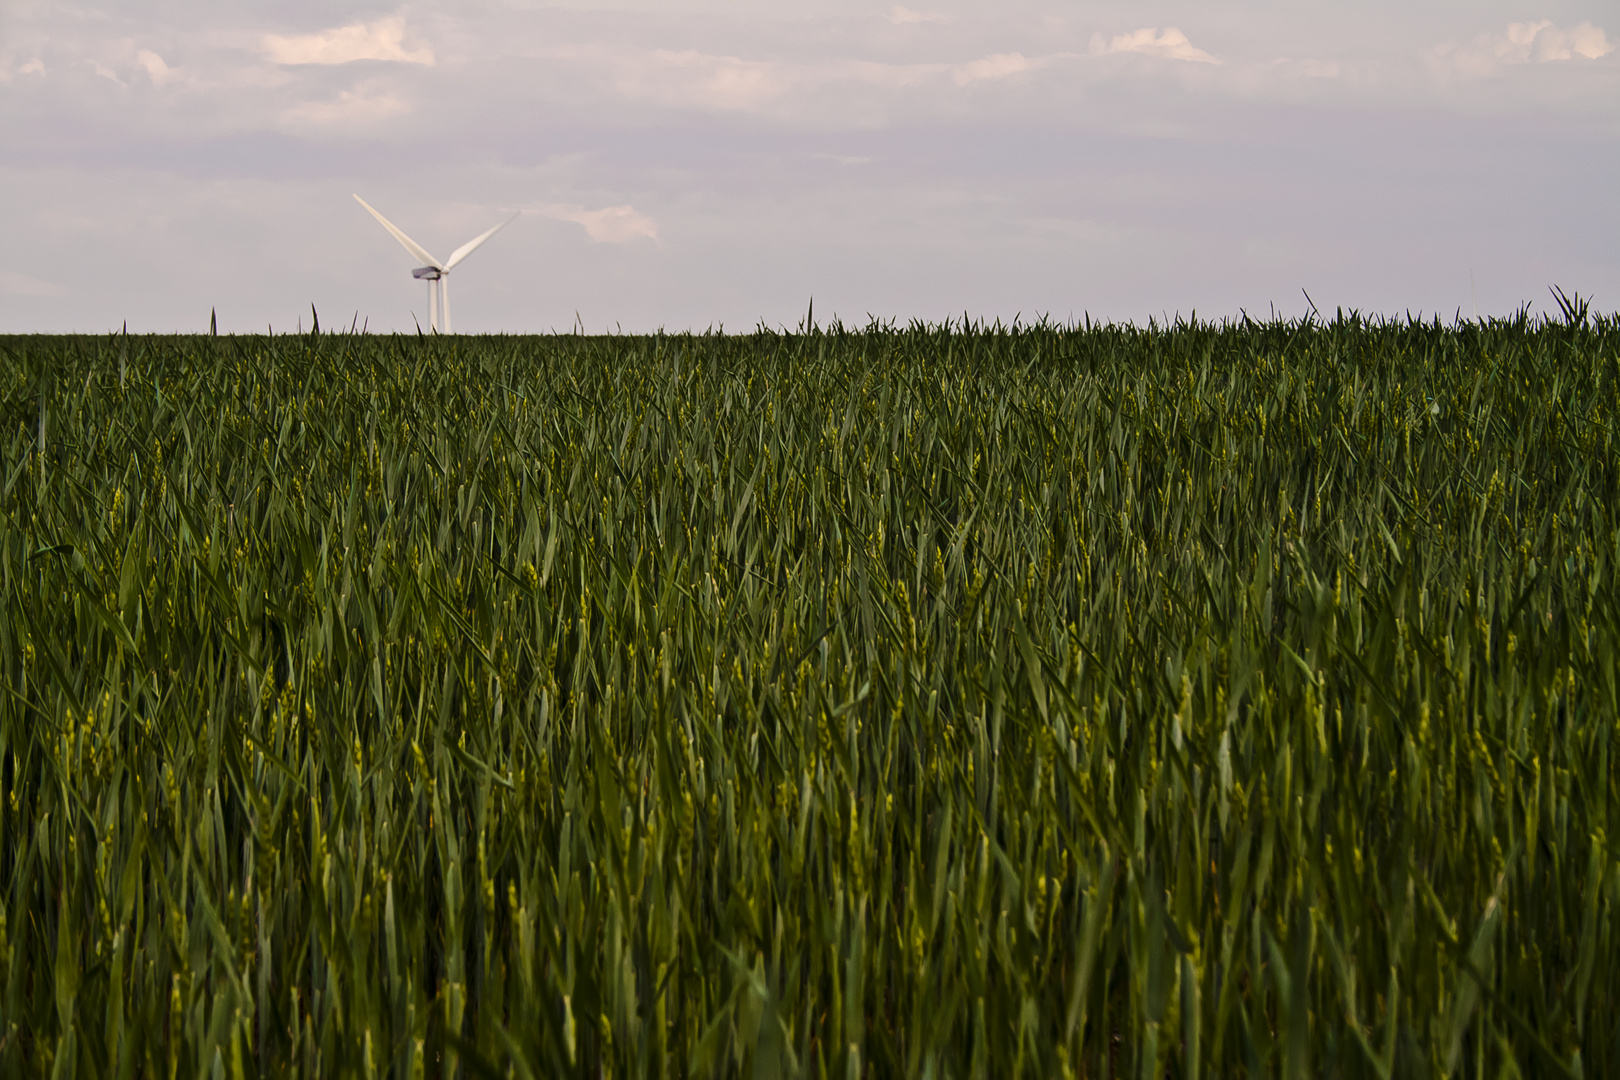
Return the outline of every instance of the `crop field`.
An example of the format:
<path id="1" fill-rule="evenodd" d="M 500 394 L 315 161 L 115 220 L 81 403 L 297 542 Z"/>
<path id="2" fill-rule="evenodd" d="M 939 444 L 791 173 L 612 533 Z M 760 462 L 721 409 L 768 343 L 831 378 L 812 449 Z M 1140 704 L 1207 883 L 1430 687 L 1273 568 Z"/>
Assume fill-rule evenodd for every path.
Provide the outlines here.
<path id="1" fill-rule="evenodd" d="M 356 335 L 0 337 L 0 1077 L 1264 1077 L 1591 1077 L 1620 1074 L 1620 744 L 1620 321 L 1579 311 L 1477 323 L 1358 318 L 1132 327 L 879 326 L 721 336 L 383 337 Z"/>

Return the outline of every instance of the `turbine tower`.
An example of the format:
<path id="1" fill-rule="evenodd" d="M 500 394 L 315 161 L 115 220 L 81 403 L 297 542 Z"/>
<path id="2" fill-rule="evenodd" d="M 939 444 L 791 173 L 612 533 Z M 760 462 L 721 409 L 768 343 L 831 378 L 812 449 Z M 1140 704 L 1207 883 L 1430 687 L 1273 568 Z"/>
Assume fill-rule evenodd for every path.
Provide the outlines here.
<path id="1" fill-rule="evenodd" d="M 448 275 L 455 266 L 498 231 L 517 217 L 522 211 L 517 212 L 455 250 L 447 260 L 441 261 L 435 258 L 355 193 L 354 197 L 408 252 L 427 265 L 413 270 L 413 277 L 427 282 L 429 299 L 430 331 L 447 334 L 451 332 L 450 310 L 448 296 Z"/>

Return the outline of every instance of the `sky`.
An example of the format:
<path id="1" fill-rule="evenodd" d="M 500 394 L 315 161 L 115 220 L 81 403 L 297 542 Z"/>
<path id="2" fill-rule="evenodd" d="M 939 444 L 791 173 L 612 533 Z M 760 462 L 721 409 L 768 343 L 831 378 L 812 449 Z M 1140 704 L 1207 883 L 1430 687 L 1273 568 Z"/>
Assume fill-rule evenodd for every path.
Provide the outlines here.
<path id="1" fill-rule="evenodd" d="M 418 264 L 351 196 L 357 193 L 439 258 L 517 210 L 523 213 L 451 274 L 454 327 L 459 332 L 746 330 L 840 320 L 1129 320 L 1332 312 L 1480 316 L 1555 309 L 1549 286 L 1582 293 L 1607 312 L 1620 304 L 1620 14 L 1611 1 L 1130 2 L 859 3 L 852 0 L 418 4 L 0 1 L 0 332 L 200 331 L 215 312 L 221 332 L 307 329 L 313 307 L 323 324 L 409 332 L 428 324 L 427 289 L 409 273 Z"/>

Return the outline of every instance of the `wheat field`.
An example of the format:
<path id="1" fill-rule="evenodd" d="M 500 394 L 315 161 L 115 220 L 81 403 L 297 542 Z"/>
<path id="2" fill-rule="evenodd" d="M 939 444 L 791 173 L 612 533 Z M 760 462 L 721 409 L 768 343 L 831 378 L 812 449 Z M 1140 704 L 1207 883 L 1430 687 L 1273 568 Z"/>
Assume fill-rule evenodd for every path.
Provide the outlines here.
<path id="1" fill-rule="evenodd" d="M 0 1076 L 1178 1077 L 1604 1076 L 1620 1071 L 1616 733 L 1619 716 L 1620 321 L 1581 310 L 1561 320 L 1321 320 L 1127 326 L 882 325 L 723 336 L 387 337 L 353 335 L 0 337 Z"/>

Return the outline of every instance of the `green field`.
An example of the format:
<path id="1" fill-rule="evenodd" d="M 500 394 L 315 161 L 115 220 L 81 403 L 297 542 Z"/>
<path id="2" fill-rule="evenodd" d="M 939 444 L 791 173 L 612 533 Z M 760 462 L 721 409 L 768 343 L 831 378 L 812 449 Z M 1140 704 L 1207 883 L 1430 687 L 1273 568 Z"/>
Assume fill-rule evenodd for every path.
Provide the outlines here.
<path id="1" fill-rule="evenodd" d="M 1605 1076 L 1620 1073 L 1616 724 L 1620 724 L 1620 320 L 1580 317 L 1463 323 L 1360 320 L 1123 327 L 889 327 L 733 336 L 387 337 L 0 337 L 0 1076 L 1209 1077 Z"/>

